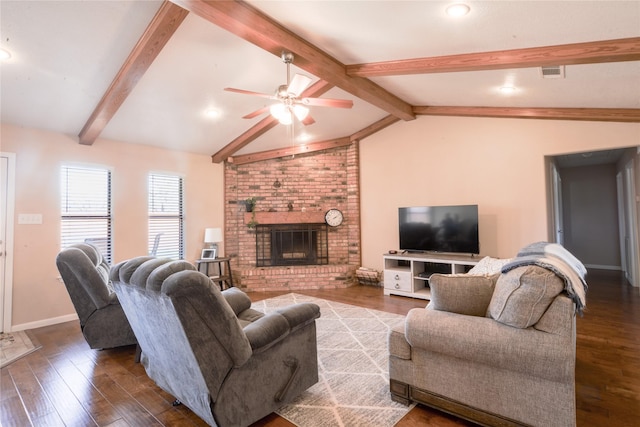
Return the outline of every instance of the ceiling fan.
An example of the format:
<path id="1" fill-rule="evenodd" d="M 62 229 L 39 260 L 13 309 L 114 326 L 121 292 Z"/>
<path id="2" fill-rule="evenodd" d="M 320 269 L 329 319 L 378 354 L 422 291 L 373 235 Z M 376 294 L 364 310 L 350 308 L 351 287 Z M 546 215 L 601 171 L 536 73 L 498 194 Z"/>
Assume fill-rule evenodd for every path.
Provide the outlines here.
<path id="1" fill-rule="evenodd" d="M 341 99 L 313 98 L 305 97 L 299 98 L 303 91 L 308 87 L 312 80 L 309 76 L 297 74 L 290 81 L 290 66 L 293 62 L 294 58 L 293 54 L 289 52 L 283 52 L 281 57 L 283 61 L 287 66 L 287 84 L 279 86 L 273 95 L 233 88 L 226 88 L 223 90 L 227 91 L 261 97 L 280 101 L 270 106 L 266 106 L 244 116 L 245 119 L 251 119 L 269 111 L 274 118 L 278 119 L 281 124 L 290 125 L 293 121 L 294 116 L 306 126 L 316 122 L 309 114 L 309 110 L 308 106 L 317 106 L 341 108 L 352 108 L 354 101 Z"/>

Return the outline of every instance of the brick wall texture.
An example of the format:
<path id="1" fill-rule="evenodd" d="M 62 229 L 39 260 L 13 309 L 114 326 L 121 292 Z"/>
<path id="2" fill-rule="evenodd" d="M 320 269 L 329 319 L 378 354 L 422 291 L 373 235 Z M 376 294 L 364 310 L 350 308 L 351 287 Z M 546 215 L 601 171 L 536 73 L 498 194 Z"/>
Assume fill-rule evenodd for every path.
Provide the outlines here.
<path id="1" fill-rule="evenodd" d="M 359 159 L 358 141 L 348 146 L 310 153 L 240 165 L 225 163 L 225 256 L 230 256 L 235 285 L 245 290 L 286 290 L 346 287 L 356 283 L 355 270 L 361 265 Z M 340 209 L 344 215 L 343 224 L 337 227 L 329 227 L 329 264 L 318 266 L 264 267 L 256 268 L 256 248 L 255 231 L 247 226 L 247 221 L 251 219 L 251 214 L 246 214 L 244 201 L 251 196 L 257 198 L 255 219 L 259 220 L 262 213 L 269 212 L 271 217 L 281 212 L 281 217 L 305 223 L 310 218 L 323 218 L 323 213 L 332 208 Z"/>

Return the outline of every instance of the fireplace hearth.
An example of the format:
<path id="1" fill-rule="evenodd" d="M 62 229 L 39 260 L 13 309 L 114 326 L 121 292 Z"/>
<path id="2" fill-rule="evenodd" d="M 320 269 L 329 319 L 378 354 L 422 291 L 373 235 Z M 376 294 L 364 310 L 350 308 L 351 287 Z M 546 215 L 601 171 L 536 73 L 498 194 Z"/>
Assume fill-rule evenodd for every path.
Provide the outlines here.
<path id="1" fill-rule="evenodd" d="M 300 224 L 260 224 L 256 226 L 256 267 L 281 266 L 322 265 L 328 264 L 328 234 L 326 224 L 318 223 L 304 223 Z"/>

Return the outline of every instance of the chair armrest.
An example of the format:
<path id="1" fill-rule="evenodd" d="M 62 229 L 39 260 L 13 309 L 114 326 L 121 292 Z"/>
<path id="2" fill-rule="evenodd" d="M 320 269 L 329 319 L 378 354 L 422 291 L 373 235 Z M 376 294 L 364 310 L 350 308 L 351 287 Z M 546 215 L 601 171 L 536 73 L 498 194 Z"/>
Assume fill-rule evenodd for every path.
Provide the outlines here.
<path id="1" fill-rule="evenodd" d="M 290 328 L 292 332 L 312 322 L 316 319 L 320 317 L 320 309 L 318 305 L 313 303 L 298 303 L 276 310 L 276 314 L 277 312 L 287 319 Z"/>
<path id="2" fill-rule="evenodd" d="M 244 311 L 250 308 L 252 303 L 250 299 L 247 294 L 237 288 L 233 287 L 220 292 L 230 306 L 236 315 L 237 316 Z"/>
<path id="3" fill-rule="evenodd" d="M 562 336 L 539 331 L 533 328 L 520 329 L 502 324 L 490 318 L 468 316 L 435 310 L 413 309 L 408 313 L 405 325 L 405 337 L 412 347 L 481 363 L 513 371 L 526 373 L 555 381 L 573 378 L 575 364 L 575 336 Z"/>
<path id="4" fill-rule="evenodd" d="M 278 313 L 270 313 L 244 327 L 244 332 L 254 353 L 265 350 L 288 335 L 290 332 L 289 324 L 285 317 Z"/>
<path id="5" fill-rule="evenodd" d="M 320 316 L 320 309 L 316 304 L 310 303 L 301 303 L 285 307 L 256 320 L 244 327 L 244 331 L 254 352 L 263 351 L 282 339 L 294 331 L 301 328 L 310 323 Z"/>

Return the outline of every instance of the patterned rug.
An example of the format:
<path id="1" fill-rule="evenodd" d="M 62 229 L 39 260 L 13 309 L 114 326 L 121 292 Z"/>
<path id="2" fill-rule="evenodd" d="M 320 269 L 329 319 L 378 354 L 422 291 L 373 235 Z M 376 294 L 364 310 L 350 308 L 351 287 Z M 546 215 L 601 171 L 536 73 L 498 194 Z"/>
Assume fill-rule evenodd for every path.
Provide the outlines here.
<path id="1" fill-rule="evenodd" d="M 37 342 L 35 344 L 29 337 L 26 332 L 22 331 L 17 332 L 3 333 L 0 334 L 0 368 L 4 367 L 22 357 L 35 351 L 41 347 Z"/>
<path id="2" fill-rule="evenodd" d="M 320 305 L 321 317 L 316 321 L 317 330 L 319 369 L 319 382 L 303 393 L 291 404 L 280 408 L 277 413 L 299 427 L 319 427 L 394 426 L 412 407 L 392 402 L 389 390 L 387 335 L 389 329 L 397 324 L 404 322 L 404 316 L 373 310 L 292 293 L 254 303 L 252 308 L 266 313 L 287 305 L 300 302 L 312 302 Z"/>

